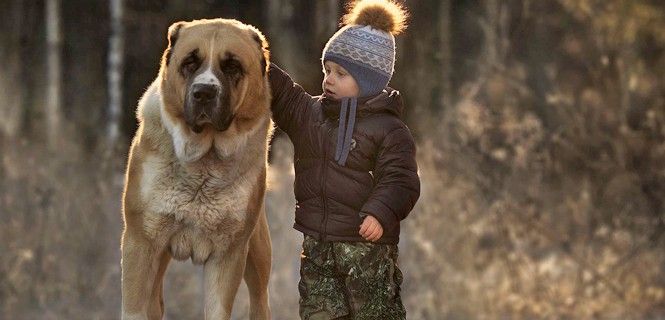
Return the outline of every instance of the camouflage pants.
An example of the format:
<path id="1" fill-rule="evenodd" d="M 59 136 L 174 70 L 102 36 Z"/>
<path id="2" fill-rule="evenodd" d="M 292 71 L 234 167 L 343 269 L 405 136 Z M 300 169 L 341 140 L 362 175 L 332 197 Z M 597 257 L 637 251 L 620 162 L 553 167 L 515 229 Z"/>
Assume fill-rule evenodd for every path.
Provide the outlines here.
<path id="1" fill-rule="evenodd" d="M 396 245 L 390 245 L 359 242 L 321 242 L 305 234 L 301 259 L 299 290 L 300 294 L 300 317 L 307 320 L 330 319 L 379 319 L 386 320 L 407 318 L 400 296 L 400 286 L 402 282 L 402 274 L 397 265 L 398 250 Z"/>

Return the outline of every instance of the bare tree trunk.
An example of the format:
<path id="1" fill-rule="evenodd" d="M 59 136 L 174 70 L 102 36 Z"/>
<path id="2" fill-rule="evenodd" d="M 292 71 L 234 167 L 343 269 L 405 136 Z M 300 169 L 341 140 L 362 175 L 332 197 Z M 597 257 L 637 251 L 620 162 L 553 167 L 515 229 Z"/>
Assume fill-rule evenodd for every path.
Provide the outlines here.
<path id="1" fill-rule="evenodd" d="M 441 89 L 439 92 L 439 101 L 442 105 L 443 109 L 450 107 L 452 103 L 453 94 L 451 80 L 452 67 L 451 62 L 452 58 L 451 39 L 451 0 L 444 0 L 440 2 L 439 13 L 439 36 L 440 50 L 437 54 L 440 60 L 441 74 Z"/>
<path id="2" fill-rule="evenodd" d="M 527 76 L 526 85 L 530 88 L 534 95 L 535 99 L 534 112 L 546 128 L 548 132 L 557 126 L 558 120 L 556 114 L 546 100 L 547 93 L 552 90 L 553 85 L 544 68 L 552 58 L 553 53 L 548 43 L 547 36 L 549 29 L 546 24 L 540 17 L 543 13 L 548 11 L 549 7 L 544 2 L 532 3 L 528 1 L 523 3 L 522 14 L 529 30 L 528 32 L 524 32 L 525 36 L 523 41 L 527 44 L 526 50 Z"/>
<path id="3" fill-rule="evenodd" d="M 269 2 L 267 7 L 268 11 L 268 32 L 273 35 L 280 34 L 279 41 L 274 41 L 270 42 L 272 52 L 281 58 L 282 67 L 289 71 L 294 70 L 297 65 L 297 61 L 300 54 L 293 52 L 297 44 L 297 40 L 292 29 L 289 25 L 290 20 L 293 16 L 295 11 L 294 4 L 289 0 L 275 0 Z"/>
<path id="4" fill-rule="evenodd" d="M 15 0 L 4 2 L 0 7 L 0 15 L 3 21 L 0 25 L 4 30 L 14 30 L 11 32 L 7 32 L 0 36 L 0 61 L 4 61 L 4 68 L 3 72 L 4 76 L 0 77 L 0 111 L 3 115 L 0 119 L 0 133 L 6 135 L 11 139 L 16 135 L 20 128 L 23 115 L 22 91 L 20 85 L 20 81 L 16 81 L 20 76 L 22 60 L 20 52 L 21 31 L 22 17 L 26 14 L 25 5 L 22 1 Z"/>
<path id="5" fill-rule="evenodd" d="M 47 0 L 45 10 L 46 8 L 47 62 L 47 84 L 46 107 L 47 134 L 49 146 L 55 148 L 57 139 L 60 135 L 61 119 L 61 110 L 62 76 L 61 72 L 62 66 L 61 52 L 62 44 L 62 35 L 60 19 L 61 19 L 60 8 L 60 0 Z"/>
<path id="6" fill-rule="evenodd" d="M 416 1 L 408 3 L 408 9 L 411 16 L 407 33 L 396 37 L 396 50 L 395 73 L 389 85 L 408 94 L 410 102 L 405 115 L 407 121 L 417 121 L 420 125 L 414 130 L 426 130 L 437 127 L 438 119 L 432 115 L 442 109 L 441 101 L 447 94 L 443 88 L 442 78 L 447 75 L 446 67 L 441 62 L 450 54 L 440 51 L 445 49 L 446 43 L 440 43 L 449 35 L 439 35 L 440 30 L 447 27 L 439 24 L 443 17 L 439 17 L 439 2 L 429 1 Z M 417 35 L 412 37 L 406 34 Z"/>
<path id="7" fill-rule="evenodd" d="M 491 69 L 504 65 L 509 45 L 508 36 L 509 10 L 507 6 L 503 1 L 495 0 L 486 0 L 484 4 L 485 10 L 485 17 L 479 21 L 485 38 L 484 60 L 486 64 L 482 66 L 480 72 L 482 76 L 486 76 L 491 73 Z"/>
<path id="8" fill-rule="evenodd" d="M 336 0 L 328 0 L 326 1 L 317 1 L 315 7 L 316 20 L 314 25 L 317 42 L 326 43 L 330 36 L 336 31 L 340 17 L 339 6 L 339 2 Z"/>
<path id="9" fill-rule="evenodd" d="M 122 22 L 123 18 L 123 0 L 110 0 L 111 32 L 109 47 L 108 64 L 107 77 L 108 75 L 109 117 L 107 131 L 107 139 L 109 148 L 114 146 L 117 141 L 120 134 L 120 123 L 122 115 L 122 88 L 124 61 L 124 30 Z"/>

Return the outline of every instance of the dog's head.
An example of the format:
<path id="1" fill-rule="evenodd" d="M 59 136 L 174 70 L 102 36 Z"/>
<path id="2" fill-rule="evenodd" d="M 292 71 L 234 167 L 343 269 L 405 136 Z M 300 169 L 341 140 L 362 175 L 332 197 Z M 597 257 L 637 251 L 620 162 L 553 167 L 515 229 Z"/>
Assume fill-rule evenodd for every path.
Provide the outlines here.
<path id="1" fill-rule="evenodd" d="M 269 95 L 267 80 L 267 74 L 269 55 L 267 43 L 264 36 L 256 28 L 234 20 L 220 19 L 177 22 L 170 26 L 168 33 L 169 44 L 163 55 L 160 69 L 161 85 L 160 89 L 165 111 L 177 120 L 184 121 L 189 129 L 196 133 L 207 130 L 225 131 L 235 123 L 239 127 L 267 112 Z"/>

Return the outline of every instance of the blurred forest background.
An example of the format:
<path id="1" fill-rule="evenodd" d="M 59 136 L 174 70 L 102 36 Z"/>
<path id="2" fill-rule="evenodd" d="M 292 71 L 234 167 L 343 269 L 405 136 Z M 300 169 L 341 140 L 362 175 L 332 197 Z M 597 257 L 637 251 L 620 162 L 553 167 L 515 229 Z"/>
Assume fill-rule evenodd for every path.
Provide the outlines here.
<path id="1" fill-rule="evenodd" d="M 661 0 L 404 0 L 412 16 L 406 33 L 398 37 L 396 72 L 390 85 L 402 91 L 407 105 L 406 120 L 417 138 L 422 195 L 413 213 L 403 223 L 400 263 L 405 275 L 402 292 L 410 319 L 665 319 L 665 2 Z M 326 41 L 336 31 L 344 4 L 337 0 L 207 1 L 182 0 L 0 0 L 0 319 L 112 319 L 120 317 L 120 274 L 121 194 L 128 147 L 136 127 L 134 112 L 138 99 L 157 73 L 168 26 L 175 21 L 219 17 L 235 18 L 259 27 L 270 40 L 272 57 L 312 94 L 320 94 L 320 53 Z M 275 319 L 296 319 L 298 310 L 298 272 L 301 235 L 293 229 L 292 146 L 279 132 L 273 140 L 267 210 L 274 248 L 271 299 Z M 202 319 L 202 268 L 173 261 L 165 278 L 167 319 Z M 243 283 L 234 311 L 234 320 L 247 318 L 247 296 Z"/>

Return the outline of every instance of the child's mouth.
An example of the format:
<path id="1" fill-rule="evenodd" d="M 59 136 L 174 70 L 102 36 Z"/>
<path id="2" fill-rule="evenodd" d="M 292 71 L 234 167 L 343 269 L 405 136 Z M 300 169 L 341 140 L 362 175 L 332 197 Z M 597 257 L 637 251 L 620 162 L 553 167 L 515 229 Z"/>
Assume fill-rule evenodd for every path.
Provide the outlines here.
<path id="1" fill-rule="evenodd" d="M 334 92 L 331 91 L 327 89 L 324 90 L 324 91 L 327 96 L 333 96 L 335 95 Z"/>

